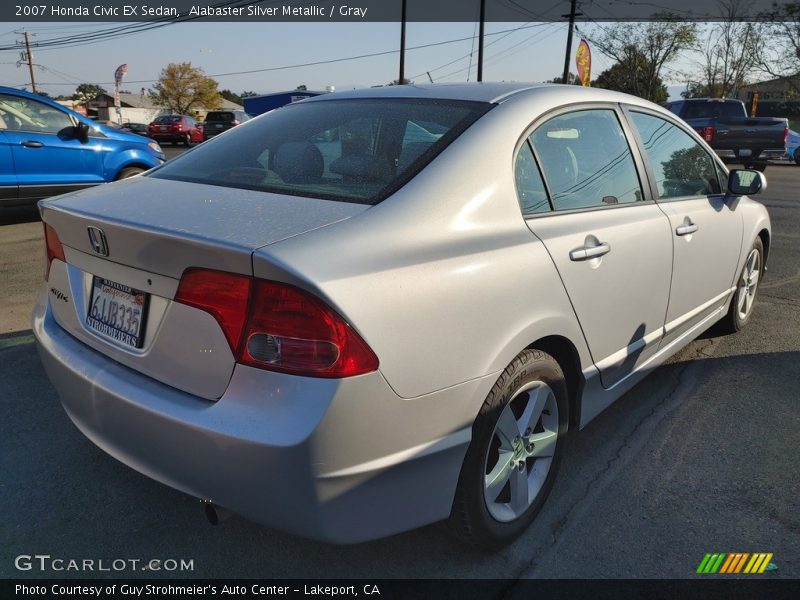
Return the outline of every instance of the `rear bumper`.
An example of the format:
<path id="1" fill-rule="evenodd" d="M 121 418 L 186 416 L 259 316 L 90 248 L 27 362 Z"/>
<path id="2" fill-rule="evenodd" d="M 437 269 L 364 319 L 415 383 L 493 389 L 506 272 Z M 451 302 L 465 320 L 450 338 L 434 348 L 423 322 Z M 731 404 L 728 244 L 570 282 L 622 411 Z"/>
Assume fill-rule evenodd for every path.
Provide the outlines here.
<path id="1" fill-rule="evenodd" d="M 350 543 L 387 536 L 448 517 L 463 458 L 471 433 L 468 397 L 484 393 L 491 381 L 478 380 L 418 399 L 404 401 L 394 394 L 379 372 L 340 381 L 302 378 L 237 366 L 225 396 L 213 403 L 172 388 L 121 365 L 73 338 L 54 321 L 45 292 L 41 295 L 33 316 L 33 327 L 41 360 L 71 420 L 97 446 L 127 465 L 156 480 L 198 498 L 206 499 L 255 521 L 296 534 L 333 543 Z"/>

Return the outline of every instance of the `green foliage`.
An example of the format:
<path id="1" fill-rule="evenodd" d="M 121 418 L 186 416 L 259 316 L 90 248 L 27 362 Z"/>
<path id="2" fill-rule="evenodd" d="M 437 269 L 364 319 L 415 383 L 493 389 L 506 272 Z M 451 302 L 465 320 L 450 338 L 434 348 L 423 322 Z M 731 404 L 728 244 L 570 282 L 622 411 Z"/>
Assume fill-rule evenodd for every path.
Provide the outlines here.
<path id="1" fill-rule="evenodd" d="M 580 79 L 577 74 L 570 71 L 568 75 L 567 83 L 571 85 L 582 85 Z M 563 83 L 563 77 L 564 76 L 560 75 L 548 80 L 543 83 L 550 83 L 559 84 Z"/>
<path id="2" fill-rule="evenodd" d="M 240 105 L 242 104 L 242 96 L 235 93 L 228 89 L 224 89 L 219 92 L 222 98 Z"/>
<path id="3" fill-rule="evenodd" d="M 666 86 L 658 76 L 653 77 L 652 66 L 645 55 L 632 47 L 628 49 L 629 54 L 608 69 L 602 72 L 592 84 L 595 87 L 623 92 L 641 97 L 656 103 L 664 102 L 669 98 Z"/>
<path id="4" fill-rule="evenodd" d="M 99 85 L 86 83 L 78 85 L 72 98 L 76 102 L 83 105 L 95 99 L 98 95 L 106 93 L 106 90 Z"/>
<path id="5" fill-rule="evenodd" d="M 659 20 L 633 23 L 620 23 L 603 28 L 600 34 L 589 39 L 594 47 L 607 56 L 617 61 L 617 64 L 603 73 L 598 78 L 598 86 L 621 90 L 654 101 L 664 101 L 667 97 L 661 74 L 665 66 L 676 60 L 682 51 L 692 48 L 697 40 L 698 27 L 696 23 L 682 22 L 672 14 L 660 14 Z"/>
<path id="6" fill-rule="evenodd" d="M 162 70 L 158 81 L 151 90 L 152 97 L 159 104 L 173 112 L 180 114 L 189 114 L 196 109 L 214 109 L 219 107 L 222 99 L 217 89 L 218 83 L 205 75 L 201 68 L 194 67 L 189 63 L 171 63 Z"/>

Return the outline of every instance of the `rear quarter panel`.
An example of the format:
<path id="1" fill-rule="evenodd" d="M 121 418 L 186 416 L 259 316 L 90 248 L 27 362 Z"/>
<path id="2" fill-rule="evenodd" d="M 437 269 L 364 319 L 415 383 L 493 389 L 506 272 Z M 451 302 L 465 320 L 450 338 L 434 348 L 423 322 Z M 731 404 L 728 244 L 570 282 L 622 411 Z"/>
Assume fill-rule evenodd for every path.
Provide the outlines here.
<path id="1" fill-rule="evenodd" d="M 484 116 L 411 181 L 387 200 L 351 219 L 258 250 L 253 258 L 255 276 L 287 280 L 322 296 L 351 323 L 380 358 L 380 370 L 399 397 L 412 398 L 503 370 L 519 352 L 541 337 L 561 334 L 576 346 L 583 368 L 591 364 L 582 334 L 561 281 L 543 245 L 528 230 L 519 210 L 512 170 L 515 147 L 520 135 L 541 109 L 529 103 L 524 108 L 501 105 Z"/>

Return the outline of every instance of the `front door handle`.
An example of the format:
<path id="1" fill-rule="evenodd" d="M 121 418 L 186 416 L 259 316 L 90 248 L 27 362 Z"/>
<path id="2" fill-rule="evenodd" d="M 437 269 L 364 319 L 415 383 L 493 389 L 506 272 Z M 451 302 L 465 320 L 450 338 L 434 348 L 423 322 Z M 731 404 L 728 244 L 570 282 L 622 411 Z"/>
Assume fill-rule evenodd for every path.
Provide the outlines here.
<path id="1" fill-rule="evenodd" d="M 699 230 L 699 226 L 691 222 L 688 222 L 676 228 L 676 235 L 683 236 L 691 234 Z"/>
<path id="2" fill-rule="evenodd" d="M 575 261 L 581 261 L 603 256 L 611 251 L 610 244 L 604 242 L 594 246 L 586 246 L 572 250 L 569 254 L 570 260 Z"/>
<path id="3" fill-rule="evenodd" d="M 22 146 L 30 148 L 40 148 L 44 146 L 45 145 L 41 142 L 37 141 L 26 141 L 21 143 Z"/>

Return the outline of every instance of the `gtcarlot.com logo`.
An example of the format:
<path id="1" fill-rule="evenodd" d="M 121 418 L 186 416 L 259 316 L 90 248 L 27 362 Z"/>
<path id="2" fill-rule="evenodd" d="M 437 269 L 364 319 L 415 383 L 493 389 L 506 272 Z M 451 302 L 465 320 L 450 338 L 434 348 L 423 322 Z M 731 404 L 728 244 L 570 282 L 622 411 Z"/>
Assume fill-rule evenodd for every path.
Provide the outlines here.
<path id="1" fill-rule="evenodd" d="M 777 570 L 777 566 L 771 562 L 774 553 L 751 553 L 741 552 L 739 553 L 706 553 L 696 570 L 697 574 L 762 574 L 769 571 Z"/>
<path id="2" fill-rule="evenodd" d="M 136 571 L 152 571 L 183 572 L 194 571 L 194 560 L 166 558 L 168 559 L 161 559 L 118 558 L 114 559 L 76 558 L 53 557 L 49 555 L 18 555 L 14 562 L 15 568 L 20 571 L 60 572 L 64 571 L 73 572 L 113 572 Z"/>

